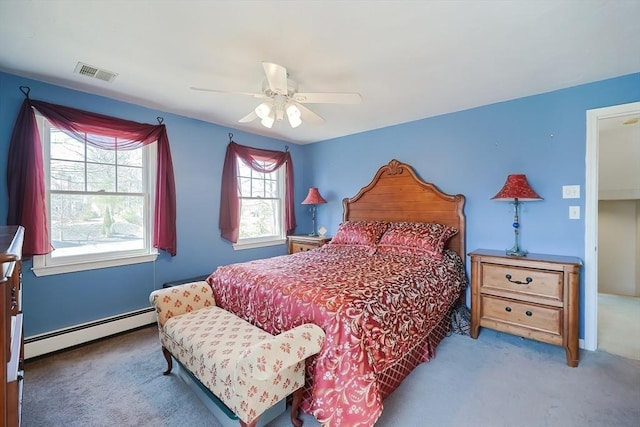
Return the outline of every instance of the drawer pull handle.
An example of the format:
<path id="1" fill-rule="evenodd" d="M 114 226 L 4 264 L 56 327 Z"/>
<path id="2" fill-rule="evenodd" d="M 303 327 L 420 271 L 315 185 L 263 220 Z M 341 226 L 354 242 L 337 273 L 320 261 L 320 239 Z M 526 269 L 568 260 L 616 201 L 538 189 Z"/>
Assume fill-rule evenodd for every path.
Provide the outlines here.
<path id="1" fill-rule="evenodd" d="M 525 314 L 530 317 L 532 316 L 532 312 L 530 311 L 526 311 Z"/>
<path id="2" fill-rule="evenodd" d="M 507 306 L 506 308 L 505 306 L 505 310 L 506 312 L 510 312 L 512 311 L 511 307 Z"/>
<path id="3" fill-rule="evenodd" d="M 525 281 L 513 280 L 512 281 L 512 277 L 510 274 L 506 274 L 505 276 L 508 281 L 512 283 L 523 285 L 527 285 L 533 281 L 534 280 L 530 277 L 526 277 Z"/>

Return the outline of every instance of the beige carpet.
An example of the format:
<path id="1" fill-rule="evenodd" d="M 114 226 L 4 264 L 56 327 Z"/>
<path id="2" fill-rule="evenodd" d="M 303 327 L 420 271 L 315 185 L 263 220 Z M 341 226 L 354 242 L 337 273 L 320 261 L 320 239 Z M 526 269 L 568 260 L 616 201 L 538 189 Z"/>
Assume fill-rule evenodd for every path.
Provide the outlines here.
<path id="1" fill-rule="evenodd" d="M 385 400 L 383 413 L 375 427 L 503 427 L 597 427 L 637 427 L 640 419 L 640 362 L 601 352 L 581 352 L 580 367 L 572 368 L 565 365 L 565 353 L 562 348 L 527 340 L 482 328 L 477 341 L 459 334 L 446 338 L 438 348 L 435 359 L 416 368 L 397 390 Z M 165 362 L 160 350 L 156 327 L 150 327 L 26 363 L 23 408 L 23 427 L 220 427 L 219 423 L 176 375 L 162 376 Z M 286 413 L 271 422 L 268 427 L 292 426 Z M 312 416 L 304 415 L 305 427 L 320 426 Z"/>
<path id="2" fill-rule="evenodd" d="M 598 349 L 606 352 L 636 360 L 640 360 L 640 298 L 629 297 L 600 293 L 598 296 Z"/>

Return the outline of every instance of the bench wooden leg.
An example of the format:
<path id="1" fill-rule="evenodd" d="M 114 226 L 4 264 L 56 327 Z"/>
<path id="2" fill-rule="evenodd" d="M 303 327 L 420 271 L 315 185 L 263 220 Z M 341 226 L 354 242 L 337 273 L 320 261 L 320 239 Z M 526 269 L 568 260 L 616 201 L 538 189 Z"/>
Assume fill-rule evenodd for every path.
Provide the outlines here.
<path id="1" fill-rule="evenodd" d="M 291 420 L 292 424 L 296 427 L 300 427 L 303 425 L 303 421 L 298 417 L 299 413 L 299 408 L 302 401 L 303 395 L 303 388 L 298 388 L 293 394 L 292 404 L 291 409 Z"/>
<path id="2" fill-rule="evenodd" d="M 240 423 L 241 427 L 255 427 L 257 424 L 259 417 L 255 419 L 250 423 L 248 424 L 241 420 L 240 419 Z"/>
<path id="3" fill-rule="evenodd" d="M 171 373 L 172 369 L 172 357 L 170 352 L 163 346 L 162 349 L 163 354 L 167 362 L 167 370 L 163 372 L 163 375 L 168 375 Z"/>

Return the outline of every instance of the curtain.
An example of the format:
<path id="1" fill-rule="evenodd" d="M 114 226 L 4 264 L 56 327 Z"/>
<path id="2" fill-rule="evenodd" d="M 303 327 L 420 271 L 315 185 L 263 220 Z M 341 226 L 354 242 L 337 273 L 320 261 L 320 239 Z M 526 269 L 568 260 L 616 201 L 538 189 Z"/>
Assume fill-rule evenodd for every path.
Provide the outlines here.
<path id="1" fill-rule="evenodd" d="M 10 144 L 8 157 L 7 178 L 9 197 L 9 208 L 7 224 L 22 225 L 26 228 L 23 249 L 24 256 L 43 255 L 51 252 L 45 197 L 45 186 L 42 148 L 34 113 L 35 108 L 54 125 L 72 137 L 81 141 L 87 140 L 89 144 L 102 149 L 116 149 L 114 138 L 117 138 L 117 150 L 131 150 L 156 142 L 158 146 L 155 208 L 154 217 L 153 247 L 166 251 L 175 257 L 177 248 L 176 227 L 176 201 L 174 177 L 171 156 L 166 128 L 163 124 L 158 125 L 144 124 L 40 101 L 26 99 L 23 103 L 14 127 Z"/>
<path id="2" fill-rule="evenodd" d="M 240 200 L 238 188 L 237 167 L 238 158 L 254 170 L 263 173 L 271 173 L 286 164 L 285 189 L 285 229 L 288 235 L 296 228 L 293 192 L 293 166 L 290 153 L 249 147 L 240 145 L 234 142 L 230 142 L 227 148 L 223 169 L 221 188 L 221 197 L 219 227 L 223 238 L 233 243 L 237 242 L 239 233 L 240 215 Z M 265 161 L 271 163 L 265 168 L 259 161 Z"/>

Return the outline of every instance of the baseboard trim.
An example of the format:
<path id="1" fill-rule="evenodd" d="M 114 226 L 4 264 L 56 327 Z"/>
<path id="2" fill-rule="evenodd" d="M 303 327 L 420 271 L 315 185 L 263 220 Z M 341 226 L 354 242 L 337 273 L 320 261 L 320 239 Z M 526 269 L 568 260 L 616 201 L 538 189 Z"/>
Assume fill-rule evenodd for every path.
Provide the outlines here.
<path id="1" fill-rule="evenodd" d="M 126 313 L 49 332 L 28 337 L 25 338 L 24 353 L 25 359 L 29 359 L 89 342 L 112 335 L 128 331 L 140 327 L 149 325 L 156 322 L 156 316 L 154 308 L 151 307 Z"/>

